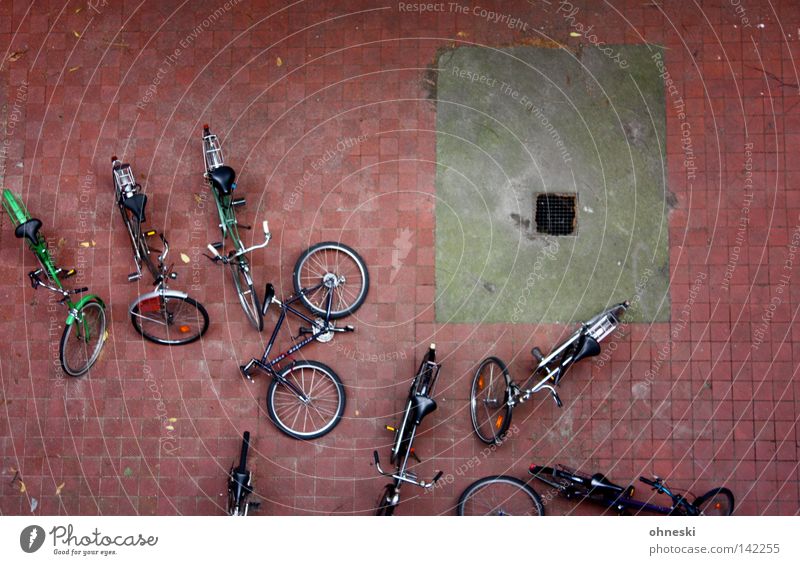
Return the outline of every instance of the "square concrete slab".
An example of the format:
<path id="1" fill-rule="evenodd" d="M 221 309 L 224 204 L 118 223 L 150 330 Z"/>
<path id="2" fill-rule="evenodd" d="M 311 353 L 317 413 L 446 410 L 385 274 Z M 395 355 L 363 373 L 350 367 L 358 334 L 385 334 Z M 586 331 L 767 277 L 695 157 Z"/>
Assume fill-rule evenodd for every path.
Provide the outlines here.
<path id="1" fill-rule="evenodd" d="M 668 191 L 666 184 L 664 84 L 654 60 L 663 50 L 653 45 L 619 46 L 577 52 L 528 46 L 510 48 L 464 47 L 441 52 L 438 59 L 437 110 L 436 321 L 469 323 L 492 322 L 532 323 L 578 321 L 589 317 L 609 304 L 627 299 L 636 303 L 631 320 L 664 321 L 669 319 Z"/>

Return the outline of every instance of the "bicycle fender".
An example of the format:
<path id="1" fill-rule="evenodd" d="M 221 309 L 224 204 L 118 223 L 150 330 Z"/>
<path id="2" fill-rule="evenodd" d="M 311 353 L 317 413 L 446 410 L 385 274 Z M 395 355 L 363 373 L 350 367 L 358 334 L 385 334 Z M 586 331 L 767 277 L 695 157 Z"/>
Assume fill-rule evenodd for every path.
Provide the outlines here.
<path id="1" fill-rule="evenodd" d="M 102 308 L 105 309 L 105 303 L 96 295 L 90 294 L 82 297 L 75 305 L 75 309 L 79 310 L 85 305 L 90 302 L 95 302 L 99 303 Z M 74 315 L 71 312 L 66 319 L 66 325 L 71 325 L 74 323 L 75 319 Z"/>
<path id="2" fill-rule="evenodd" d="M 136 298 L 130 305 L 128 311 L 131 313 L 135 305 L 144 300 L 155 298 L 159 297 L 162 293 L 161 291 L 156 290 L 143 294 Z M 164 296 L 175 298 L 179 298 L 184 299 L 188 297 L 187 293 L 181 291 L 171 290 L 162 291 Z"/>

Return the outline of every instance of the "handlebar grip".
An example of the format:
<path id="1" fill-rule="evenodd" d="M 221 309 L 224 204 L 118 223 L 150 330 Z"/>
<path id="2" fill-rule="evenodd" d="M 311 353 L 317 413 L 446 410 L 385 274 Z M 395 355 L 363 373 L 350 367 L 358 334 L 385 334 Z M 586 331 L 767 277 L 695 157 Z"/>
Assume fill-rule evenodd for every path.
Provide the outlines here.
<path id="1" fill-rule="evenodd" d="M 377 466 L 379 463 L 379 456 L 377 451 L 376 449 L 373 453 L 374 462 Z"/>
<path id="2" fill-rule="evenodd" d="M 300 327 L 299 330 L 300 334 L 313 334 L 314 332 L 315 331 L 311 328 L 307 327 Z"/>
<path id="3" fill-rule="evenodd" d="M 263 230 L 265 234 L 266 235 L 268 235 L 270 233 L 269 229 L 269 225 L 267 220 L 264 220 L 262 224 Z"/>
<path id="4" fill-rule="evenodd" d="M 559 408 L 563 407 L 563 404 L 557 392 L 553 391 L 552 394 L 556 403 Z"/>
<path id="5" fill-rule="evenodd" d="M 208 244 L 208 246 L 207 247 L 214 257 L 215 257 L 219 258 L 220 256 L 219 252 L 217 250 L 212 244 Z"/>
<path id="6" fill-rule="evenodd" d="M 82 287 L 80 288 L 75 289 L 71 292 L 74 294 L 77 294 L 85 292 L 86 292 L 90 289 L 87 287 Z"/>
<path id="7" fill-rule="evenodd" d="M 440 470 L 433 479 L 431 483 L 434 486 L 443 475 L 443 471 Z"/>
<path id="8" fill-rule="evenodd" d="M 639 480 L 642 482 L 654 488 L 654 489 L 658 489 L 660 485 L 656 482 L 648 479 L 640 475 Z"/>

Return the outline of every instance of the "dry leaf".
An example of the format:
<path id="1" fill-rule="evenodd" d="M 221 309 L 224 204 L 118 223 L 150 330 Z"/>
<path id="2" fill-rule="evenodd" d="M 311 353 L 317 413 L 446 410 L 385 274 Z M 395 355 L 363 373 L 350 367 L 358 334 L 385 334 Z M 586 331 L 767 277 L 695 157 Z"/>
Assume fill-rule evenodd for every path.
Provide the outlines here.
<path id="1" fill-rule="evenodd" d="M 73 35 L 77 38 L 81 38 L 81 34 L 78 32 L 73 30 Z"/>
<path id="2" fill-rule="evenodd" d="M 68 69 L 68 72 L 71 73 L 76 71 L 81 68 L 80 66 L 76 66 Z"/>
<path id="3" fill-rule="evenodd" d="M 82 7 L 79 7 L 75 9 L 74 13 L 77 14 L 81 12 L 82 11 Z"/>
<path id="4" fill-rule="evenodd" d="M 19 480 L 19 489 L 20 493 L 25 493 L 27 490 L 27 488 L 25 484 L 22 480 Z"/>
<path id="5" fill-rule="evenodd" d="M 110 335 L 107 329 L 104 333 L 103 341 L 106 341 Z"/>
<path id="6" fill-rule="evenodd" d="M 202 203 L 203 202 L 203 198 L 198 193 L 197 195 L 195 192 L 194 197 L 195 200 L 198 205 Z"/>
<path id="7" fill-rule="evenodd" d="M 174 429 L 175 428 L 171 425 L 167 425 L 169 426 L 166 426 L 166 429 L 170 431 L 173 431 Z"/>
<path id="8" fill-rule="evenodd" d="M 581 37 L 581 34 L 573 31 L 572 33 L 571 31 L 569 35 L 572 37 Z"/>
<path id="9" fill-rule="evenodd" d="M 35 498 L 31 497 L 30 502 L 30 511 L 33 512 L 38 508 L 38 500 Z"/>
<path id="10" fill-rule="evenodd" d="M 458 33 L 457 31 L 457 37 L 461 38 L 465 38 L 468 37 L 468 33 L 463 31 L 459 31 Z"/>
<path id="11" fill-rule="evenodd" d="M 183 253 L 181 253 L 180 256 L 181 260 L 186 264 L 190 263 L 191 260 L 190 257 Z"/>
<path id="12" fill-rule="evenodd" d="M 276 66 L 280 67 L 283 65 L 283 61 L 282 61 L 281 57 L 276 57 Z"/>
<path id="13" fill-rule="evenodd" d="M 90 247 L 94 247 L 96 244 L 97 243 L 93 240 L 90 241 L 82 242 L 81 241 L 80 246 L 86 248 Z"/>
<path id="14" fill-rule="evenodd" d="M 9 62 L 14 62 L 20 59 L 27 51 L 27 49 L 23 49 L 21 50 L 12 52 L 7 58 Z"/>
<path id="15" fill-rule="evenodd" d="M 61 484 L 57 486 L 55 493 L 56 496 L 59 496 L 61 493 L 65 485 L 66 484 L 62 482 Z"/>
<path id="16" fill-rule="evenodd" d="M 168 419 L 169 422 L 173 423 L 177 422 L 177 418 L 176 418 L 173 417 Z"/>
<path id="17" fill-rule="evenodd" d="M 13 467 L 10 467 L 9 470 L 10 473 L 15 473 L 15 474 L 17 473 L 17 469 Z"/>

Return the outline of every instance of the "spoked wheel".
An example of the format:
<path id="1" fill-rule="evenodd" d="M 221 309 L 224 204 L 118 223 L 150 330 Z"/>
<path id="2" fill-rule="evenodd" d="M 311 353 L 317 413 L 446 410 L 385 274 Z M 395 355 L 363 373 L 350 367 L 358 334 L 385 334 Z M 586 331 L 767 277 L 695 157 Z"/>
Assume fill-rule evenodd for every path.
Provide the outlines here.
<path id="1" fill-rule="evenodd" d="M 135 330 L 147 339 L 158 344 L 171 345 L 184 345 L 195 341 L 201 337 L 207 329 L 209 324 L 209 317 L 204 307 L 192 298 L 166 295 L 145 298 L 138 301 L 130 310 L 131 320 Z"/>
<path id="2" fill-rule="evenodd" d="M 98 302 L 93 300 L 83 305 L 79 310 L 72 324 L 66 326 L 60 342 L 60 357 L 63 370 L 70 376 L 79 376 L 87 372 L 97 359 L 105 342 L 106 320 L 104 307 Z"/>
<path id="3" fill-rule="evenodd" d="M 331 319 L 339 319 L 354 313 L 365 301 L 369 286 L 369 275 L 364 261 L 351 247 L 335 242 L 325 242 L 314 245 L 303 253 L 298 259 L 294 269 L 293 277 L 294 291 L 301 296 L 301 300 L 307 308 L 319 316 L 324 316 L 326 312 L 327 299 L 329 293 L 333 295 L 331 310 Z M 317 287 L 313 292 L 300 294 L 302 289 L 309 289 Z"/>
<path id="4" fill-rule="evenodd" d="M 394 502 L 395 492 L 395 488 L 393 484 L 387 484 L 377 502 L 375 514 L 377 516 L 392 516 L 396 505 Z"/>
<path id="5" fill-rule="evenodd" d="M 540 497 L 530 486 L 518 479 L 508 476 L 489 476 L 472 483 L 462 494 L 457 505 L 457 515 L 462 516 L 515 516 L 519 515 L 534 516 L 544 516 L 544 507 Z"/>
<path id="6" fill-rule="evenodd" d="M 274 378 L 268 390 L 267 403 L 269 416 L 281 431 L 293 438 L 308 440 L 320 437 L 331 431 L 341 419 L 345 406 L 345 391 L 340 379 L 333 370 L 321 363 L 313 361 L 302 361 L 286 367 L 281 374 L 283 381 Z"/>
<path id="7" fill-rule="evenodd" d="M 734 498 L 732 493 L 728 488 L 720 487 L 711 490 L 697 498 L 694 503 L 701 515 L 708 516 L 728 516 L 733 513 L 734 505 Z"/>
<path id="8" fill-rule="evenodd" d="M 263 319 L 261 315 L 260 303 L 251 278 L 249 265 L 245 259 L 240 257 L 238 261 L 230 264 L 234 281 L 239 299 L 249 321 L 259 332 L 263 330 Z"/>
<path id="9" fill-rule="evenodd" d="M 473 427 L 480 440 L 490 445 L 500 442 L 510 426 L 512 410 L 508 403 L 508 397 L 511 380 L 508 370 L 503 361 L 495 357 L 489 357 L 483 361 L 476 371 L 472 384 L 470 398 L 470 410 Z"/>

